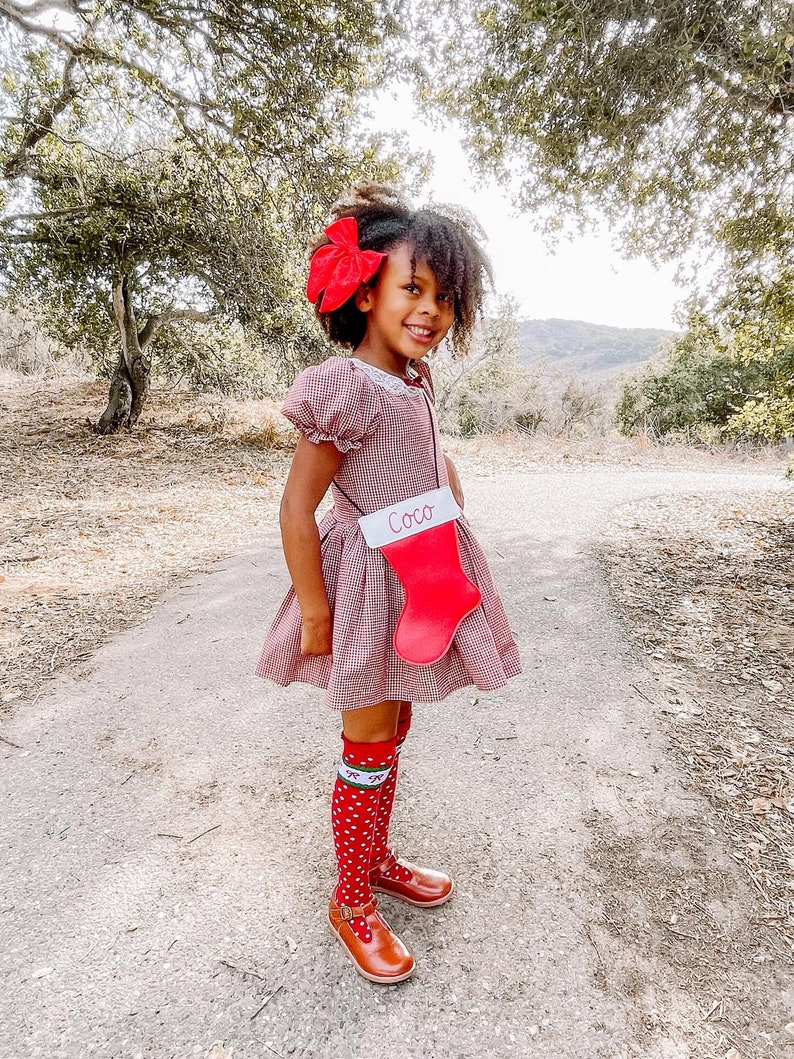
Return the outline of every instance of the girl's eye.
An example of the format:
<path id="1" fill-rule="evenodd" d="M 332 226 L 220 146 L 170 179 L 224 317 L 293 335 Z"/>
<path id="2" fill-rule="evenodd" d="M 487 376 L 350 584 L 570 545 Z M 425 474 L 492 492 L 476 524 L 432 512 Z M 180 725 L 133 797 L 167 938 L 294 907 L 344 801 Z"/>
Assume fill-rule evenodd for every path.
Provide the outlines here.
<path id="1" fill-rule="evenodd" d="M 443 293 L 438 295 L 438 301 L 448 303 L 452 303 L 452 294 Z"/>
<path id="2" fill-rule="evenodd" d="M 418 293 L 419 289 L 416 284 L 410 283 L 405 285 L 404 289 L 410 293 Z"/>

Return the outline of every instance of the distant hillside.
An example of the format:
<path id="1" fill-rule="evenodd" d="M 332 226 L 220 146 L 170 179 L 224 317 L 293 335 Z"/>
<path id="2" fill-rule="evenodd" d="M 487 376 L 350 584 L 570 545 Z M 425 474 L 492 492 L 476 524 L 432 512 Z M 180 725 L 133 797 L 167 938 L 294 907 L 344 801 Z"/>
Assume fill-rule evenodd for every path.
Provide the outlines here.
<path id="1" fill-rule="evenodd" d="M 645 328 L 623 328 L 562 319 L 525 320 L 520 323 L 522 356 L 525 364 L 533 365 L 544 360 L 550 368 L 563 374 L 589 377 L 591 381 L 606 382 L 623 373 L 633 371 L 652 357 L 675 336 L 676 332 Z"/>

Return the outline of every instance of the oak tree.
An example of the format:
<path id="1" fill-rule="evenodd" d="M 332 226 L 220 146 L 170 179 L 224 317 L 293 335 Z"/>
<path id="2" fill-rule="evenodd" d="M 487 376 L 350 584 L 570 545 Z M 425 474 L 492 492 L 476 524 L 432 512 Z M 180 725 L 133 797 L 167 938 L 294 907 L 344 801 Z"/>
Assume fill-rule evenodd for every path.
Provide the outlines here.
<path id="1" fill-rule="evenodd" d="M 284 0 L 269 4 L 168 0 L 134 3 L 99 0 L 0 0 L 3 118 L 0 133 L 2 292 L 10 300 L 33 298 L 43 307 L 48 330 L 67 345 L 82 343 L 101 360 L 114 340 L 117 348 L 108 405 L 96 426 L 102 432 L 134 423 L 146 400 L 154 352 L 164 353 L 179 321 L 239 321 L 278 355 L 293 351 L 306 319 L 300 303 L 300 247 L 341 188 L 360 173 L 394 179 L 399 169 L 356 125 L 353 97 L 379 78 L 399 25 L 388 6 L 375 0 L 344 0 L 333 5 L 306 5 Z"/>
<path id="2" fill-rule="evenodd" d="M 674 418 L 696 407 L 683 391 L 722 372 L 724 356 L 737 356 L 744 366 L 736 394 L 722 395 L 730 405 L 750 386 L 746 400 L 771 409 L 792 408 L 790 362 L 785 352 L 794 338 L 794 11 L 790 0 L 512 0 L 487 0 L 460 9 L 460 24 L 447 44 L 432 99 L 460 117 L 467 129 L 472 156 L 482 169 L 500 174 L 524 210 L 536 213 L 552 230 L 575 218 L 585 221 L 606 215 L 628 253 L 642 252 L 656 260 L 697 252 L 690 279 L 703 298 L 697 327 L 690 328 L 667 375 L 658 382 L 663 391 L 672 378 L 685 380 Z M 770 437 L 791 429 L 792 414 L 755 415 L 755 422 L 775 422 Z M 698 268 L 705 256 L 711 257 L 714 280 L 704 286 Z M 714 359 L 713 370 L 702 367 L 709 348 Z"/>
<path id="3" fill-rule="evenodd" d="M 794 172 L 794 9 L 788 0 L 544 0 L 489 0 L 477 3 L 447 46 L 436 97 L 465 121 L 474 158 L 483 168 L 500 171 L 510 180 L 524 209 L 545 211 L 551 221 L 562 216 L 605 211 L 622 230 L 629 244 L 657 256 L 680 252 L 697 234 L 718 234 L 724 225 L 774 203 L 791 224 L 790 202 Z"/>

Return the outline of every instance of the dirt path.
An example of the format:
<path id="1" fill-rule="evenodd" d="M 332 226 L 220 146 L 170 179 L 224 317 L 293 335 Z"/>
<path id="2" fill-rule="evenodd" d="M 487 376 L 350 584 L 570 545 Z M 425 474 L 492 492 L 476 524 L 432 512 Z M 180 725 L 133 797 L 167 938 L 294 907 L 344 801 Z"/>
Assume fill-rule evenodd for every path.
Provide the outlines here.
<path id="1" fill-rule="evenodd" d="M 310 1059 L 468 1059 L 532 1055 L 546 1059 L 775 1056 L 784 1054 L 794 994 L 774 945 L 750 930 L 754 898 L 705 801 L 682 784 L 659 725 L 660 688 L 626 643 L 594 555 L 617 507 L 650 495 L 784 489 L 774 474 L 644 471 L 589 467 L 521 475 L 471 474 L 467 480 L 469 515 L 487 547 L 524 655 L 525 675 L 492 697 L 461 693 L 439 706 L 420 707 L 405 758 L 404 785 L 412 794 L 397 805 L 394 838 L 406 855 L 451 869 L 459 884 L 455 901 L 429 914 L 383 901 L 390 920 L 414 949 L 419 968 L 414 980 L 383 990 L 356 978 L 325 931 L 323 906 L 334 874 L 326 824 L 328 791 L 337 755 L 336 723 L 307 688 L 274 691 L 249 676 L 262 633 L 284 590 L 285 578 L 275 533 L 171 594 L 150 619 L 99 650 L 87 677 L 62 677 L 32 708 L 22 709 L 2 728 L 0 787 L 4 857 L 0 905 L 0 1056 L 8 1059 L 105 1057 L 255 1059 L 272 1054 Z"/>

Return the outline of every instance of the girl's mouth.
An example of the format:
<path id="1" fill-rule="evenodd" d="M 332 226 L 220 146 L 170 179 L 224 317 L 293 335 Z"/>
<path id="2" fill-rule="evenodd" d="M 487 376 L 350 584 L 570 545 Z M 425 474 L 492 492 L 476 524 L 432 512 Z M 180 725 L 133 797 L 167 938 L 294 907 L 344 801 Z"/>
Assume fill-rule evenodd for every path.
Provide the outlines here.
<path id="1" fill-rule="evenodd" d="M 410 334 L 417 340 L 424 343 L 432 341 L 435 333 L 434 330 L 416 325 L 405 325 Z"/>

